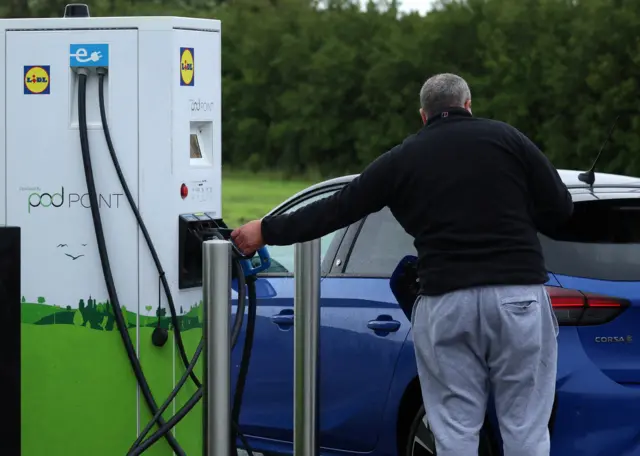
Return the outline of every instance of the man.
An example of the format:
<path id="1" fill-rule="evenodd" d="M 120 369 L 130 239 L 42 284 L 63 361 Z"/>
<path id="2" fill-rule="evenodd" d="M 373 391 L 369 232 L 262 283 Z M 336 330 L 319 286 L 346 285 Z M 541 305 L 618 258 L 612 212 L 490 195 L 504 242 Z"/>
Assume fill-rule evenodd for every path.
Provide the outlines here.
<path id="1" fill-rule="evenodd" d="M 557 346 L 557 322 L 543 284 L 548 280 L 537 232 L 551 230 L 569 218 L 574 207 L 569 193 L 552 164 L 528 138 L 506 123 L 472 117 L 470 89 L 461 77 L 451 74 L 439 74 L 428 79 L 420 91 L 421 114 L 425 127 L 371 163 L 364 172 L 336 194 L 290 213 L 250 222 L 232 233 L 232 239 L 243 252 L 254 251 L 264 245 L 287 245 L 318 238 L 388 206 L 399 223 L 415 239 L 421 291 L 412 312 L 412 332 L 427 421 L 434 435 L 438 456 L 467 456 L 478 455 L 479 435 L 485 416 L 489 392 L 493 391 L 505 456 L 541 456 L 550 454 L 548 425 L 555 393 Z"/>

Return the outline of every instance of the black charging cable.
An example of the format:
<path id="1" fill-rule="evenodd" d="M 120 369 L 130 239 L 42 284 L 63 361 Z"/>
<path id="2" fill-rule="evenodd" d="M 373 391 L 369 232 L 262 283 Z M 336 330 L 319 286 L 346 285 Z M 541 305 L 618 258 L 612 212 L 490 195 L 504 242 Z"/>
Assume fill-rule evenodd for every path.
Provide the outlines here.
<path id="1" fill-rule="evenodd" d="M 158 272 L 167 300 L 176 342 L 179 354 L 185 367 L 189 366 L 189 358 L 186 352 L 182 338 L 180 328 L 177 312 L 169 285 L 159 257 L 144 222 L 132 196 L 121 168 L 114 148 L 107 121 L 104 92 L 104 79 L 107 73 L 108 69 L 100 66 L 97 70 L 99 81 L 99 102 L 100 112 L 104 135 L 113 164 L 126 197 L 137 221 Z M 194 383 L 199 387 L 201 383 L 193 371 L 191 377 Z"/>
<path id="2" fill-rule="evenodd" d="M 257 309 L 256 276 L 251 276 L 247 278 L 248 298 L 249 302 L 248 309 L 247 323 L 243 350 L 239 372 L 233 402 L 231 419 L 233 423 L 240 423 L 240 415 L 246 382 L 246 379 L 248 374 L 253 344 L 257 314 Z M 237 452 L 237 443 L 235 437 L 232 435 L 231 444 L 232 454 Z M 243 442 L 244 446 L 247 443 Z"/>
<path id="3" fill-rule="evenodd" d="M 146 436 L 173 401 L 188 379 L 191 373 L 194 369 L 203 349 L 204 339 L 201 339 L 192 360 L 168 397 L 132 445 L 126 456 L 137 456 L 161 438 L 160 430 L 157 431 L 149 438 L 142 443 Z M 234 324 L 231 335 L 231 351 L 235 347 L 239 338 L 245 307 L 245 299 L 238 299 L 238 304 L 235 322 L 241 321 L 238 327 Z M 245 282 L 242 268 L 238 260 L 233 260 L 232 265 L 238 278 L 239 296 L 240 290 L 245 288 Z M 181 410 L 175 415 L 178 416 Z"/>
<path id="4" fill-rule="evenodd" d="M 179 354 L 186 369 L 185 373 L 192 379 L 198 389 L 202 391 L 202 385 L 193 371 L 193 367 L 189 368 L 192 364 L 189 360 L 182 340 L 180 327 L 174 302 L 163 268 L 145 224 L 132 196 L 121 168 L 111 137 L 107 119 L 104 92 L 104 80 L 108 70 L 103 67 L 98 67 L 97 71 L 99 79 L 99 107 L 104 135 L 113 164 L 126 197 L 137 221 L 158 272 L 159 278 L 166 295 Z M 197 402 L 202 395 L 197 397 L 197 392 L 176 414 L 170 421 L 164 424 L 161 416 L 163 412 L 159 412 L 158 418 L 153 420 L 149 430 L 156 421 L 160 426 L 156 432 L 140 446 L 149 444 L 145 448 L 150 446 L 180 421 Z M 234 260 L 234 267 L 238 281 L 238 308 L 232 331 L 232 346 L 236 346 L 233 340 L 237 340 L 243 323 L 245 296 L 246 290 L 243 272 L 239 261 Z M 155 342 L 166 340 L 168 336 L 160 325 L 160 318 L 153 336 L 155 345 L 164 345 Z M 232 425 L 235 431 L 245 446 L 245 450 L 252 456 L 252 451 L 246 439 L 239 429 L 238 422 L 232 419 Z M 241 363 L 241 373 L 244 363 L 248 363 L 251 355 L 251 349 L 243 351 L 243 359 Z M 239 376 L 238 382 L 242 381 L 242 392 L 244 389 L 245 379 Z M 174 399 L 180 388 L 175 387 L 172 393 Z M 85 110 L 86 108 L 86 73 L 85 75 Z M 255 285 L 253 290 L 255 306 Z M 191 400 L 196 401 L 189 407 Z M 239 415 L 237 410 L 232 416 Z M 143 437 L 136 440 L 139 444 Z M 246 333 L 249 334 L 249 322 Z M 248 309 L 251 311 L 251 301 Z M 246 377 L 247 366 L 244 370 Z M 159 437 L 152 441 L 152 437 Z M 86 112 L 85 114 L 85 127 L 86 125 Z M 231 440 L 235 443 L 235 437 Z M 236 398 L 237 394 L 238 388 L 236 388 Z M 241 399 L 237 402 L 241 404 Z M 168 424 L 173 422 L 173 426 Z M 154 419 L 157 412 L 157 407 Z M 176 451 L 177 454 L 182 454 Z"/>
<path id="5" fill-rule="evenodd" d="M 231 446 L 231 454 L 238 454 L 236 442 L 236 434 L 240 439 L 248 456 L 255 456 L 246 438 L 240 431 L 238 425 L 244 390 L 251 355 L 257 310 L 257 300 L 255 282 L 255 277 L 248 277 L 245 282 L 239 261 L 234 259 L 233 264 L 240 268 L 238 287 L 239 291 L 246 286 L 248 290 L 248 315 L 244 349 L 233 403 L 231 423 L 232 427 Z M 185 372 L 169 397 L 138 438 L 126 456 L 138 456 L 148 449 L 181 421 L 203 396 L 203 389 L 201 386 L 178 412 L 164 424 L 160 426 L 150 437 L 143 441 L 141 441 L 169 405 L 188 378 L 188 372 Z M 203 341 L 201 341 L 193 361 L 186 370 L 193 369 L 202 351 Z M 244 308 L 238 308 L 237 312 L 244 312 Z"/>
<path id="6" fill-rule="evenodd" d="M 132 367 L 143 396 L 152 414 L 156 414 L 158 407 L 152 394 L 135 351 L 121 307 L 111 269 L 99 207 L 90 154 L 86 113 L 86 91 L 88 71 L 80 67 L 77 71 L 78 81 L 78 113 L 80 142 L 85 176 L 90 202 L 90 207 L 103 274 L 110 302 L 113 307 L 115 322 L 125 347 L 129 361 Z M 187 456 L 172 434 L 166 432 L 164 436 L 174 452 L 178 455 Z M 163 427 L 167 423 L 160 417 L 157 422 Z"/>

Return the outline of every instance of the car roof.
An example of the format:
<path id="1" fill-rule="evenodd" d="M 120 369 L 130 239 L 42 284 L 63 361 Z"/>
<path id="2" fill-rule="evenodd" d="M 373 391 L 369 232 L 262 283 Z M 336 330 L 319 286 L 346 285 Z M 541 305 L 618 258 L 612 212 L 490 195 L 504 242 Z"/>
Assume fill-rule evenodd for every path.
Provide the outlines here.
<path id="1" fill-rule="evenodd" d="M 617 191 L 632 187 L 636 188 L 640 186 L 640 178 L 622 175 L 596 172 L 595 179 L 594 188 L 598 188 Z M 292 201 L 310 193 L 320 190 L 332 187 L 340 187 L 347 184 L 360 174 L 351 174 L 330 179 L 320 182 L 308 187 L 289 198 L 270 212 L 270 214 Z M 558 169 L 558 173 L 565 184 L 573 193 L 578 192 L 591 192 L 589 185 L 580 181 L 578 177 L 583 171 L 563 169 Z"/>
<path id="2" fill-rule="evenodd" d="M 640 185 L 640 178 L 629 176 L 614 174 L 595 172 L 595 181 L 594 186 L 599 186 L 608 187 Z M 558 172 L 566 186 L 576 188 L 588 188 L 589 186 L 577 178 L 583 171 L 559 169 Z"/>
<path id="3" fill-rule="evenodd" d="M 615 174 L 603 173 L 595 172 L 595 186 L 601 186 L 614 187 L 620 185 L 625 186 L 640 185 L 640 178 Z M 589 186 L 578 179 L 578 177 L 583 171 L 570 170 L 564 169 L 559 169 L 558 172 L 562 180 L 568 187 L 577 188 L 588 188 Z M 359 174 L 352 174 L 326 180 L 307 188 L 305 192 L 319 188 L 336 185 L 345 184 L 354 179 Z"/>

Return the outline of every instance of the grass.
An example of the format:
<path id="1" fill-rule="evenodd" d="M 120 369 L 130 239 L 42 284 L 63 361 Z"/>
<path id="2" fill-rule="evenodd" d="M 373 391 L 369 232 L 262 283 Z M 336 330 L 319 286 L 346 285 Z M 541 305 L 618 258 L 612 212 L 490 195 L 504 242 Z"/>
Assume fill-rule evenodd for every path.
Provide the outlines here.
<path id="1" fill-rule="evenodd" d="M 305 179 L 287 180 L 277 173 L 269 173 L 253 174 L 248 172 L 227 171 L 223 172 L 222 188 L 222 211 L 223 217 L 228 226 L 235 227 L 254 219 L 261 218 L 270 210 L 294 194 L 319 181 L 319 179 Z"/>

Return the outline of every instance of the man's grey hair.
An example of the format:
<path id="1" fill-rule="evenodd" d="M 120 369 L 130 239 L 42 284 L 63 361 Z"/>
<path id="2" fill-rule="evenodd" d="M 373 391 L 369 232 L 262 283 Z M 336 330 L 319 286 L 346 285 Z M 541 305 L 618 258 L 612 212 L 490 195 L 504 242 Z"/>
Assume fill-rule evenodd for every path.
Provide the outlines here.
<path id="1" fill-rule="evenodd" d="M 465 102 L 471 99 L 471 93 L 467 82 L 459 76 L 449 73 L 442 73 L 430 77 L 423 85 L 420 92 L 420 98 L 421 108 L 430 116 L 452 107 L 464 107 Z"/>

